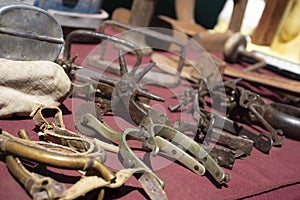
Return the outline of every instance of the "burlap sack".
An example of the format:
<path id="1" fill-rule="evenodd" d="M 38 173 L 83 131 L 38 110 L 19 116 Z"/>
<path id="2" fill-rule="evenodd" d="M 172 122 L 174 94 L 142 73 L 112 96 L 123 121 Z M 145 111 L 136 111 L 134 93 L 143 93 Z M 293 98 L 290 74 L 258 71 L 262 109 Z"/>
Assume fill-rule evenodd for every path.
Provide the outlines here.
<path id="1" fill-rule="evenodd" d="M 15 61 L 3 59 L 0 58 L 0 117 L 7 117 L 14 114 L 19 115 L 29 115 L 32 111 L 36 104 L 40 104 L 50 106 L 58 106 L 68 95 L 71 88 L 71 82 L 61 66 L 53 62 L 47 61 Z"/>

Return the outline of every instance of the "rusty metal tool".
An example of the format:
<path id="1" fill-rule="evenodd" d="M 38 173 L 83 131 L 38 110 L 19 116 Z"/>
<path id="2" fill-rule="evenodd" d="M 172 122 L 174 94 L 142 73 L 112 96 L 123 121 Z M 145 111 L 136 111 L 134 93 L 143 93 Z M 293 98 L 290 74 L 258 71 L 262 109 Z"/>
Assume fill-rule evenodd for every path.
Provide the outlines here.
<path id="1" fill-rule="evenodd" d="M 99 69 L 99 75 L 101 71 L 102 71 L 120 75 L 118 72 L 120 66 L 112 61 L 106 60 L 105 61 L 104 56 L 107 52 L 107 42 L 110 41 L 119 46 L 125 47 L 136 55 L 136 60 L 133 66 L 128 66 L 128 70 L 130 71 L 134 68 L 138 67 L 141 63 L 142 59 L 142 55 L 141 50 L 134 44 L 121 38 L 109 35 L 104 33 L 105 27 L 110 25 L 123 27 L 139 33 L 140 34 L 150 35 L 165 41 L 171 42 L 180 47 L 180 52 L 178 65 L 177 69 L 178 73 L 174 75 L 166 73 L 161 73 L 156 71 L 152 71 L 144 78 L 145 82 L 152 84 L 158 85 L 162 85 L 168 87 L 174 87 L 178 85 L 180 81 L 180 73 L 182 69 L 183 58 L 185 54 L 185 49 L 183 44 L 172 38 L 168 36 L 152 31 L 140 31 L 133 28 L 133 27 L 112 21 L 104 21 L 100 28 L 103 27 L 102 33 L 98 33 L 89 31 L 80 30 L 74 31 L 68 35 L 65 41 L 64 61 L 68 61 L 70 58 L 70 48 L 72 43 L 76 37 L 82 36 L 101 39 L 102 41 L 99 55 L 89 56 L 86 61 L 88 65 Z M 89 69 L 85 68 L 82 68 L 78 70 L 72 70 L 69 65 L 65 64 L 65 71 L 69 74 L 73 71 L 73 75 L 75 71 L 85 73 L 84 71 Z M 109 77 L 104 73 L 95 78 L 96 75 L 92 73 L 89 74 L 92 75 L 94 80 L 103 79 L 110 80 L 113 79 Z M 75 69 L 75 66 L 71 67 L 71 68 Z M 80 73 L 76 73 L 76 75 L 80 75 Z M 140 69 L 137 70 L 140 71 Z"/>
<path id="2" fill-rule="evenodd" d="M 236 80 L 232 80 L 225 82 L 225 93 L 216 91 L 219 89 L 214 90 L 213 94 L 217 98 L 219 98 L 221 106 L 226 106 L 229 111 L 228 117 L 233 118 L 238 114 L 237 110 L 241 111 L 239 115 L 242 118 L 248 117 L 252 121 L 256 121 L 260 123 L 270 134 L 270 136 L 273 142 L 273 146 L 280 146 L 285 138 L 281 129 L 276 129 L 261 115 L 260 110 L 268 104 L 257 94 L 251 91 L 247 90 L 242 87 L 236 85 Z M 243 113 L 246 114 L 247 115 L 243 115 Z"/>
<path id="3" fill-rule="evenodd" d="M 76 113 L 76 128 L 83 134 L 95 137 L 96 139 L 101 140 L 100 136 L 104 137 L 110 141 L 119 143 L 114 152 L 119 154 L 121 159 L 121 163 L 127 168 L 134 168 L 134 169 L 142 167 L 145 171 L 140 173 L 141 176 L 136 176 L 136 177 L 146 192 L 150 197 L 154 197 L 156 195 L 154 189 L 151 193 L 151 187 L 156 188 L 156 193 L 162 193 L 159 194 L 160 198 L 165 198 L 162 188 L 164 186 L 164 182 L 141 160 L 134 154 L 126 142 L 128 139 L 132 139 L 141 141 L 145 141 L 145 136 L 140 136 L 140 131 L 137 129 L 127 129 L 122 132 L 118 132 L 109 127 L 108 125 L 101 121 L 94 115 L 95 111 L 95 104 L 90 102 L 82 104 Z"/>
<path id="4" fill-rule="evenodd" d="M 207 132 L 208 128 L 212 128 L 212 127 L 223 130 L 229 133 L 243 138 L 247 138 L 253 141 L 256 148 L 264 153 L 269 153 L 272 146 L 273 142 L 270 136 L 262 132 L 258 133 L 258 134 L 248 129 L 234 121 L 229 119 L 229 118 L 203 108 L 207 104 L 204 100 L 204 96 L 208 95 L 208 93 L 204 87 L 199 87 L 197 91 L 189 90 L 191 91 L 185 91 L 183 98 L 183 100 L 181 99 L 179 104 L 169 107 L 170 111 L 174 112 L 182 106 L 186 106 L 187 104 L 192 102 L 191 108 L 188 110 L 193 113 L 195 113 L 191 116 L 199 122 L 198 124 L 202 125 L 201 131 Z M 193 124 L 182 121 L 175 121 L 174 126 L 183 131 L 191 131 L 196 134 L 198 130 L 198 125 Z M 212 125 L 210 122 L 213 119 L 217 122 Z M 250 153 L 252 148 L 247 148 L 246 152 Z M 222 93 L 218 94 L 222 96 Z M 249 147 L 253 145 L 248 145 Z"/>
<path id="5" fill-rule="evenodd" d="M 223 131 L 229 131 L 222 128 L 223 123 L 223 118 L 216 118 L 214 113 L 210 111 L 204 109 L 205 103 L 203 97 L 199 98 L 199 94 L 200 90 L 189 91 L 189 95 L 184 97 L 185 105 L 191 102 L 191 108 L 189 109 L 193 117 L 196 122 L 195 124 L 188 123 L 181 120 L 175 121 L 174 126 L 180 130 L 187 131 L 193 131 L 196 135 L 197 140 L 202 139 L 200 140 L 210 141 L 212 140 L 225 146 L 231 149 L 235 150 L 235 159 L 246 155 L 250 155 L 253 145 L 253 141 L 242 137 L 238 137 L 233 131 L 228 133 Z M 175 111 L 180 107 L 175 106 L 176 109 L 171 109 L 171 111 Z M 232 160 L 232 158 L 228 158 L 227 160 Z M 203 133 L 204 137 L 200 138 Z"/>
<path id="6" fill-rule="evenodd" d="M 254 143 L 254 147 L 261 151 L 262 152 L 268 154 L 272 147 L 272 144 L 273 142 L 270 136 L 266 134 L 261 132 L 258 134 L 257 134 L 234 121 L 229 119 L 229 118 L 219 115 L 215 114 L 213 114 L 217 121 L 220 120 L 224 122 L 224 123 L 221 127 L 217 126 L 220 124 L 216 123 L 216 127 L 224 130 L 238 136 L 245 137 L 253 141 Z"/>
<path id="7" fill-rule="evenodd" d="M 219 166 L 224 167 L 230 169 L 232 169 L 236 158 L 243 154 L 245 153 L 239 153 L 239 155 L 237 155 L 236 151 L 223 146 L 218 145 L 214 145 L 217 143 L 207 138 L 205 140 L 199 136 L 200 134 L 198 131 L 198 127 L 196 124 L 192 123 L 188 123 L 184 121 L 180 120 L 176 120 L 178 121 L 175 121 L 173 126 L 179 131 L 183 133 L 188 132 L 193 132 L 195 135 L 195 141 L 200 143 L 201 147 L 206 151 L 208 152 L 210 156 L 214 159 Z"/>
<path id="8" fill-rule="evenodd" d="M 139 28 L 135 26 L 131 26 L 126 24 L 111 20 L 105 20 L 101 25 L 98 32 L 104 34 L 106 29 L 110 26 L 115 27 L 117 27 L 125 29 L 129 31 L 135 32 L 143 35 L 157 39 L 162 42 L 164 41 L 175 45 L 178 48 L 174 48 L 179 52 L 178 54 L 180 55 L 179 60 L 177 71 L 180 73 L 181 72 L 184 61 L 185 53 L 185 46 L 180 41 L 173 37 L 169 36 L 165 34 L 160 33 L 150 29 L 144 28 Z M 156 47 L 157 48 L 160 46 L 154 46 L 156 45 L 152 46 L 155 48 Z"/>
<path id="9" fill-rule="evenodd" d="M 115 87 L 111 96 L 111 108 L 114 115 L 120 116 L 127 121 L 133 124 L 139 125 L 145 129 L 150 135 L 148 142 L 149 144 L 153 144 L 153 149 L 152 153 L 156 155 L 158 148 L 155 138 L 156 133 L 154 132 L 152 127 L 158 124 L 163 125 L 167 130 L 171 131 L 171 136 L 163 135 L 163 137 L 172 140 L 174 136 L 173 134 L 180 135 L 181 139 L 181 142 L 177 141 L 182 146 L 186 149 L 193 148 L 193 155 L 197 157 L 205 167 L 212 175 L 218 182 L 229 181 L 229 175 L 224 173 L 224 172 L 212 158 L 206 152 L 204 161 L 202 157 L 198 155 L 203 155 L 205 151 L 202 147 L 190 138 L 172 128 L 166 116 L 161 115 L 152 109 L 149 109 L 149 106 L 142 101 L 141 97 L 157 100 L 162 100 L 162 99 L 151 94 L 141 90 L 138 84 L 143 77 L 153 66 L 153 64 L 148 65 L 145 69 L 137 74 L 133 71 L 127 73 L 126 64 L 124 61 L 123 55 L 120 55 L 120 62 L 121 72 L 123 72 L 121 80 L 117 83 Z M 193 147 L 187 146 L 187 142 L 193 145 Z"/>
<path id="10" fill-rule="evenodd" d="M 180 74 L 182 70 L 184 61 L 185 53 L 185 46 L 178 40 L 170 36 L 145 28 L 143 29 L 125 24 L 116 21 L 110 20 L 106 20 L 108 21 L 103 22 L 99 28 L 99 32 L 104 34 L 107 27 L 111 26 L 125 29 L 129 32 L 134 32 L 134 33 L 146 36 L 158 41 L 158 44 L 152 44 L 154 48 L 162 49 L 164 48 L 160 46 L 162 42 L 167 42 L 180 50 L 173 53 L 177 54 L 179 60 L 177 65 L 176 74 L 172 74 L 153 71 L 149 72 L 143 79 L 143 81 L 149 83 L 149 84 L 160 85 L 168 87 L 174 87 L 178 85 L 180 80 Z M 106 42 L 102 43 L 99 55 L 95 56 L 91 56 L 87 59 L 87 63 L 92 66 L 95 66 L 100 68 L 105 69 L 110 72 L 115 74 L 118 70 L 118 66 L 116 63 L 112 63 L 104 60 L 104 57 L 106 49 Z M 135 49 L 139 49 L 141 51 L 137 45 L 133 45 L 135 48 L 127 48 L 126 52 L 131 51 Z M 132 67 L 131 66 L 127 66 L 130 72 L 136 65 Z M 142 54 L 136 55 L 138 59 L 141 59 Z M 122 48 L 115 47 L 121 50 Z"/>
<path id="11" fill-rule="evenodd" d="M 158 132 L 156 131 L 154 132 L 155 134 L 166 138 L 182 146 L 186 149 L 193 152 L 192 154 L 198 158 L 200 162 L 211 174 L 218 182 L 229 181 L 229 175 L 224 173 L 224 172 L 218 165 L 205 151 L 202 147 L 190 138 L 186 136 L 182 133 L 172 128 L 167 116 L 160 114 L 156 111 L 152 109 L 145 106 L 140 100 L 136 98 L 136 94 L 138 94 L 138 87 L 133 85 L 136 84 L 135 79 L 128 76 L 123 75 L 121 81 L 116 86 L 112 100 L 112 104 L 114 107 L 115 113 L 124 113 L 124 110 L 126 115 L 124 119 L 128 121 L 132 121 L 149 131 L 156 129 L 152 127 L 157 127 L 161 126 L 162 130 Z M 142 75 L 146 74 L 151 67 L 149 64 L 148 68 L 145 68 Z M 182 138 L 179 142 L 174 138 L 176 134 L 176 138 Z M 121 64 L 121 66 L 126 67 L 125 63 Z M 187 146 L 187 142 L 193 145 Z M 142 78 L 142 76 L 138 76 L 138 78 Z"/>
<path id="12" fill-rule="evenodd" d="M 157 199 L 167 199 L 166 195 L 163 189 L 162 189 L 164 186 L 164 182 L 154 173 L 152 171 L 149 167 L 136 156 L 128 145 L 127 142 L 126 136 L 129 134 L 135 133 L 140 130 L 132 129 L 129 128 L 124 130 L 122 134 L 119 143 L 119 150 L 118 155 L 119 153 L 120 157 L 122 163 L 125 168 L 144 168 L 146 173 L 142 172 L 144 173 L 137 174 L 137 176 L 136 177 L 144 189 L 147 194 L 152 198 Z"/>
<path id="13" fill-rule="evenodd" d="M 146 128 L 146 130 L 151 130 L 152 134 L 160 136 L 167 139 L 171 142 L 180 146 L 185 150 L 189 151 L 192 155 L 196 157 L 199 161 L 218 183 L 225 182 L 230 182 L 230 175 L 224 172 L 216 162 L 204 148 L 186 135 L 170 126 L 168 121 L 165 116 L 158 113 L 154 110 L 150 109 L 147 115 L 143 120 L 140 125 Z"/>
<path id="14" fill-rule="evenodd" d="M 273 102 L 274 103 L 267 104 L 260 109 L 259 112 L 265 120 L 269 122 L 274 128 L 282 130 L 285 137 L 292 138 L 290 139 L 300 140 L 300 137 L 298 132 L 300 125 L 300 109 L 297 107 L 281 103 Z"/>
<path id="15" fill-rule="evenodd" d="M 77 128 L 84 134 L 92 135 L 97 138 L 102 139 L 96 136 L 101 135 L 113 142 L 117 142 L 121 140 L 122 134 L 121 132 L 118 132 L 109 127 L 109 126 L 100 120 L 97 119 L 93 112 L 95 105 L 92 103 L 85 103 L 80 106 L 76 113 L 76 124 Z M 174 158 L 180 162 L 192 171 L 199 175 L 203 175 L 206 169 L 198 162 L 188 154 L 179 148 L 163 138 L 159 136 L 155 136 L 155 141 L 159 149 L 165 152 L 170 156 Z M 126 138 L 129 139 L 142 140 L 140 141 L 146 142 L 147 136 L 146 138 L 147 132 L 145 136 L 144 134 L 143 137 L 132 137 L 130 133 Z M 87 133 L 88 131 L 91 132 L 93 133 Z"/>
<path id="16" fill-rule="evenodd" d="M 138 66 L 141 64 L 142 58 L 140 50 L 136 45 L 121 38 L 116 37 L 111 35 L 106 34 L 103 32 L 97 32 L 82 30 L 77 30 L 70 33 L 65 40 L 64 50 L 63 59 L 66 61 L 70 59 L 71 47 L 72 44 L 76 38 L 77 37 L 85 36 L 88 37 L 100 39 L 104 41 L 106 40 L 108 41 L 112 41 L 119 44 L 124 46 L 132 50 L 137 57 L 137 59 L 134 65 L 134 66 Z"/>

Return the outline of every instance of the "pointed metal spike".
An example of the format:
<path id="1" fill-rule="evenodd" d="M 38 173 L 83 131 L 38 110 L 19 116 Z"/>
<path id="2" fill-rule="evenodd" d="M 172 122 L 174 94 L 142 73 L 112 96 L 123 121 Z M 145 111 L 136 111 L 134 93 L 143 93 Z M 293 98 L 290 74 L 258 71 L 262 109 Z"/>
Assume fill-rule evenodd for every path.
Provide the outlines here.
<path id="1" fill-rule="evenodd" d="M 151 69 L 153 67 L 157 64 L 153 62 L 151 63 L 139 72 L 139 73 L 135 75 L 136 81 L 138 84 L 140 81 Z"/>
<path id="2" fill-rule="evenodd" d="M 119 59 L 120 71 L 120 75 L 122 76 L 128 72 L 127 66 L 125 60 L 124 55 L 122 51 L 123 50 L 119 50 Z"/>
<path id="3" fill-rule="evenodd" d="M 79 54 L 75 54 L 75 56 L 73 56 L 70 60 L 71 63 L 74 63 L 77 58 L 78 58 Z"/>
<path id="4" fill-rule="evenodd" d="M 165 101 L 165 99 L 161 97 L 155 95 L 144 91 L 140 89 L 139 88 L 136 92 L 136 95 L 142 97 L 144 97 L 149 99 L 158 101 L 163 102 Z"/>

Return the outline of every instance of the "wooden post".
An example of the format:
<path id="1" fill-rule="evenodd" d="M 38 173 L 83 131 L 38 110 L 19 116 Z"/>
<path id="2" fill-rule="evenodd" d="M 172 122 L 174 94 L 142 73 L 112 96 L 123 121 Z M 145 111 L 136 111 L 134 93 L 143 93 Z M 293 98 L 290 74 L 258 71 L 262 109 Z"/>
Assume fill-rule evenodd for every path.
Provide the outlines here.
<path id="1" fill-rule="evenodd" d="M 140 27 L 145 27 L 149 26 L 151 18 L 153 14 L 155 7 L 156 0 L 134 0 L 131 9 L 131 15 L 129 20 L 129 24 L 132 25 Z"/>
<path id="2" fill-rule="evenodd" d="M 280 22 L 283 15 L 289 2 L 289 0 L 267 0 L 266 3 L 264 10 L 258 25 L 255 30 L 252 36 L 252 43 L 259 45 L 262 45 L 269 46 L 272 42 L 274 38 Z"/>

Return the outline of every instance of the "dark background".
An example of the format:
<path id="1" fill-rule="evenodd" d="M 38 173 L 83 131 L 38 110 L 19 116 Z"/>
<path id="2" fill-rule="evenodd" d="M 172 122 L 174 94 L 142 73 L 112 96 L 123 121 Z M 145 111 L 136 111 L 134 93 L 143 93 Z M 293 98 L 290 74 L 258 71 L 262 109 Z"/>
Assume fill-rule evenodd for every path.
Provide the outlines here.
<path id="1" fill-rule="evenodd" d="M 226 1 L 227 0 L 196 0 L 195 13 L 195 21 L 206 28 L 211 29 L 214 27 L 217 22 L 218 16 L 222 9 Z M 154 17 L 158 15 L 165 15 L 174 18 L 176 18 L 175 8 L 174 4 L 175 0 L 157 0 L 156 3 L 156 7 L 154 13 Z M 103 0 L 102 4 L 102 8 L 106 11 L 111 15 L 114 9 L 119 8 L 117 7 L 122 7 L 130 9 L 132 4 L 133 0 Z"/>

